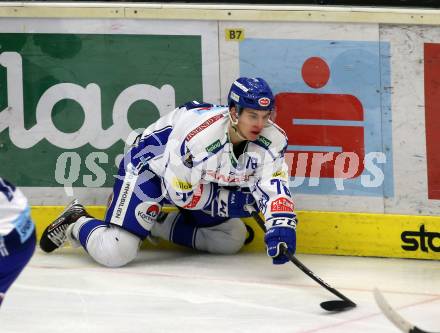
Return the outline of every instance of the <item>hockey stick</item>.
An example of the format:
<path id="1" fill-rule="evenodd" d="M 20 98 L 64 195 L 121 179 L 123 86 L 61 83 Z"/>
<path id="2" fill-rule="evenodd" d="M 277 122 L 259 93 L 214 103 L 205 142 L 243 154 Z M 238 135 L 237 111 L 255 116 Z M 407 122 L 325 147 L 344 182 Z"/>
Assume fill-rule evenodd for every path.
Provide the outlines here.
<path id="1" fill-rule="evenodd" d="M 404 333 L 435 333 L 433 332 L 429 332 L 421 329 L 415 326 L 406 320 L 397 313 L 390 305 L 382 294 L 379 289 L 375 288 L 373 291 L 376 302 L 379 307 L 384 315 L 397 327 Z"/>
<path id="2" fill-rule="evenodd" d="M 323 287 L 332 293 L 340 298 L 342 300 L 336 300 L 328 301 L 320 303 L 320 305 L 323 309 L 327 311 L 338 312 L 351 309 L 357 306 L 356 304 L 344 295 L 337 290 L 332 287 L 304 265 L 294 256 L 288 251 L 287 247 L 283 245 L 282 248 L 283 254 L 286 255 L 291 262 L 307 275 Z M 265 225 L 263 220 L 257 212 L 254 209 L 250 214 L 265 233 L 266 231 Z"/>
<path id="3" fill-rule="evenodd" d="M 340 312 L 346 310 L 356 307 L 356 304 L 348 298 L 332 287 L 324 281 L 304 265 L 295 257 L 289 253 L 286 247 L 283 247 L 283 253 L 288 257 L 290 261 L 307 275 L 314 280 L 323 287 L 335 295 L 342 299 L 323 302 L 319 305 L 324 309 L 328 311 L 336 312 Z M 246 208 L 254 219 L 264 232 L 266 232 L 264 221 L 256 211 L 249 207 Z M 162 207 L 162 211 L 166 213 L 174 212 L 178 210 L 176 206 L 166 205 Z"/>

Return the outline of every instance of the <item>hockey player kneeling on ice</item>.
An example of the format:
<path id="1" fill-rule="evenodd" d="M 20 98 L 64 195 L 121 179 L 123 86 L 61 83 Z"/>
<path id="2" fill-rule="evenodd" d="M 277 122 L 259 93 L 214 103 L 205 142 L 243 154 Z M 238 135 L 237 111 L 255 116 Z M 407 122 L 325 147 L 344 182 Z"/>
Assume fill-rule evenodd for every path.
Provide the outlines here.
<path id="1" fill-rule="evenodd" d="M 236 80 L 230 88 L 227 106 L 219 106 L 205 103 L 189 102 L 157 120 L 142 133 L 125 155 L 121 163 L 114 185 L 112 198 L 103 221 L 93 218 L 78 201 L 73 201 L 66 209 L 43 233 L 40 244 L 43 251 L 50 252 L 62 246 L 67 238 L 76 246 L 82 245 L 89 255 L 102 265 L 113 267 L 124 266 L 136 257 L 141 241 L 150 236 L 157 237 L 198 250 L 222 254 L 236 253 L 244 245 L 247 231 L 240 217 L 250 217 L 250 211 L 261 211 L 265 218 L 267 231 L 265 238 L 268 254 L 276 265 L 284 263 L 289 259 L 279 251 L 284 243 L 292 254 L 296 248 L 296 218 L 293 201 L 288 188 L 287 171 L 284 155 L 287 145 L 287 139 L 283 131 L 270 120 L 274 105 L 274 99 L 271 89 L 263 79 L 242 77 Z M 179 207 L 179 213 L 162 214 L 163 205 L 173 205 Z"/>
<path id="2" fill-rule="evenodd" d="M 0 178 L 0 306 L 7 291 L 29 261 L 34 252 L 36 243 L 35 227 L 30 218 L 30 212 L 26 198 L 20 190 L 4 179 Z"/>

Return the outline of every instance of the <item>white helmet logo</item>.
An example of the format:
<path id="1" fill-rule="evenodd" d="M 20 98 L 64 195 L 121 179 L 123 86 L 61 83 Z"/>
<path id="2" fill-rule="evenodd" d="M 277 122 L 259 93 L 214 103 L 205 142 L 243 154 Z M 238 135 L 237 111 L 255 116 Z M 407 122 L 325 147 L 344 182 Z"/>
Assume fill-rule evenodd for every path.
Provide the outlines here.
<path id="1" fill-rule="evenodd" d="M 263 107 L 265 107 L 269 106 L 270 102 L 270 99 L 266 97 L 263 97 L 258 100 L 258 104 Z"/>

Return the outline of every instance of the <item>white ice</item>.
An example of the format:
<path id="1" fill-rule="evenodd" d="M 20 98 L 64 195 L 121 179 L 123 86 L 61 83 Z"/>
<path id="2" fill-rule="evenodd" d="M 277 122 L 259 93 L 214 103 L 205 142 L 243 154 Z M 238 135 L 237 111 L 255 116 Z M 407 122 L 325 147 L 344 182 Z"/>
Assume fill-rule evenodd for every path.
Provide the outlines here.
<path id="1" fill-rule="evenodd" d="M 399 332 L 381 313 L 374 301 L 372 291 L 374 287 L 379 287 L 391 305 L 406 319 L 427 331 L 440 331 L 440 262 L 436 261 L 311 255 L 297 255 L 301 261 L 324 280 L 358 304 L 355 309 L 340 313 L 328 313 L 319 307 L 322 301 L 338 299 L 290 263 L 274 267 L 264 253 L 243 253 L 231 256 L 202 254 L 189 251 L 143 250 L 136 261 L 124 268 L 110 269 L 97 265 L 79 249 L 65 248 L 51 254 L 45 254 L 37 250 L 29 265 L 8 292 L 0 312 L 0 333 L 71 333 L 202 332 L 275 332 L 304 333 L 318 332 L 327 333 L 388 333 Z"/>

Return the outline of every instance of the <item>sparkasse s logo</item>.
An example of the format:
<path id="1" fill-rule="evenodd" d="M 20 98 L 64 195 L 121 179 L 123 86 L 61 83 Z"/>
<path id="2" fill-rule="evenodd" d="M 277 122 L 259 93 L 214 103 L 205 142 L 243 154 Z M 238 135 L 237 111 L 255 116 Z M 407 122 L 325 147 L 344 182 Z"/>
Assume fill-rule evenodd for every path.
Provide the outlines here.
<path id="1" fill-rule="evenodd" d="M 403 231 L 401 235 L 401 239 L 405 245 L 400 246 L 406 251 L 416 251 L 420 249 L 421 251 L 426 252 L 432 251 L 435 252 L 440 252 L 440 233 L 436 232 L 430 232 L 425 229 L 425 225 L 422 223 L 418 231 Z"/>

